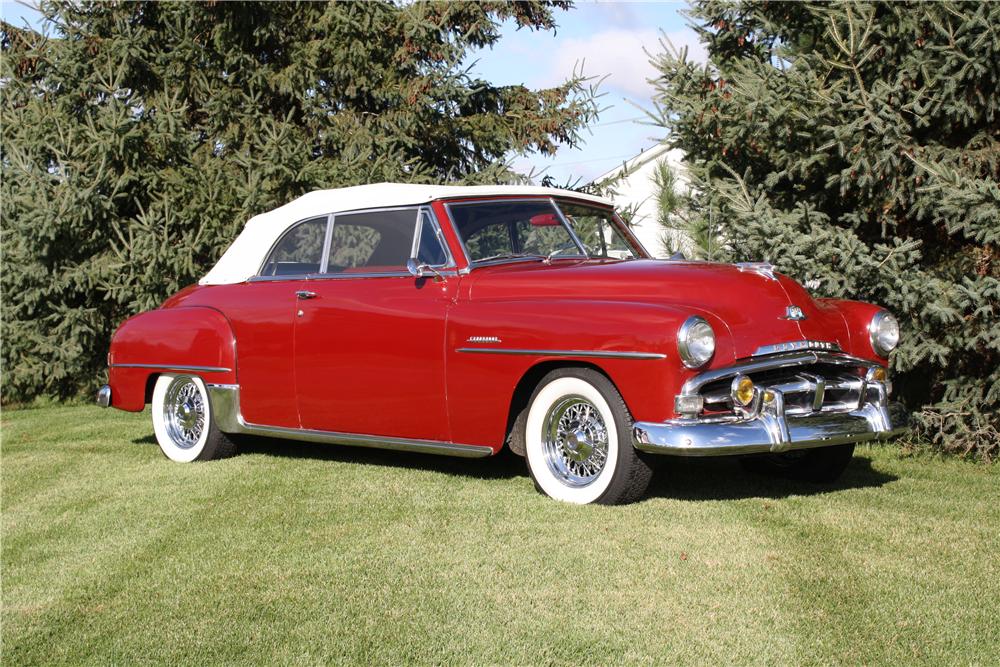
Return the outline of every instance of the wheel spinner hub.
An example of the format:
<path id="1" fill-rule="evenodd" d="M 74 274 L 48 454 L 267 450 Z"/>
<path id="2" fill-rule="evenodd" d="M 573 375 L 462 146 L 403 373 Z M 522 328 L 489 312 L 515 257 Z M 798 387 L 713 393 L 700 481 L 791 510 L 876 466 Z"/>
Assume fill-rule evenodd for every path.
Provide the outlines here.
<path id="1" fill-rule="evenodd" d="M 178 422 L 185 428 L 190 429 L 197 425 L 197 410 L 191 401 L 186 401 L 179 406 Z"/>
<path id="2" fill-rule="evenodd" d="M 565 436 L 564 445 L 567 457 L 576 462 L 582 462 L 587 460 L 593 454 L 594 446 L 586 432 L 581 429 L 578 429 Z"/>

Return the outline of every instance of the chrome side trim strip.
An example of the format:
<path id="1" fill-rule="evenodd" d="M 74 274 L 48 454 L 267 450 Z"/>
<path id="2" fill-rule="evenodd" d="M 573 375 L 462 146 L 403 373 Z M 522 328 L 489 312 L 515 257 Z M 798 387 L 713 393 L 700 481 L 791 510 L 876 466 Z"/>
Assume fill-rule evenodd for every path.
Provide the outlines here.
<path id="1" fill-rule="evenodd" d="M 314 281 L 360 279 L 383 278 L 414 278 L 408 271 L 391 272 L 351 273 L 316 274 L 291 274 L 276 276 L 254 276 L 248 279 L 249 283 L 277 281 Z M 446 277 L 454 276 L 460 274 L 454 268 L 446 269 L 439 270 L 442 275 Z"/>
<path id="2" fill-rule="evenodd" d="M 139 364 L 126 363 L 122 364 L 111 364 L 109 368 L 133 368 L 156 369 L 173 370 L 197 372 L 231 372 L 232 369 L 225 367 L 191 366 L 185 365 L 151 364 Z"/>
<path id="3" fill-rule="evenodd" d="M 546 356 L 596 358 L 613 358 L 643 360 L 655 360 L 667 358 L 665 354 L 628 351 L 574 350 L 513 349 L 501 348 L 464 348 L 457 348 L 455 352 L 466 353 L 513 355 Z"/>
<path id="4" fill-rule="evenodd" d="M 241 415 L 239 405 L 239 384 L 207 384 L 209 399 L 217 427 L 225 433 L 254 435 L 302 441 L 415 452 L 471 458 L 487 457 L 493 454 L 493 449 L 487 446 L 458 444 L 447 442 L 388 437 L 261 425 L 246 422 Z"/>

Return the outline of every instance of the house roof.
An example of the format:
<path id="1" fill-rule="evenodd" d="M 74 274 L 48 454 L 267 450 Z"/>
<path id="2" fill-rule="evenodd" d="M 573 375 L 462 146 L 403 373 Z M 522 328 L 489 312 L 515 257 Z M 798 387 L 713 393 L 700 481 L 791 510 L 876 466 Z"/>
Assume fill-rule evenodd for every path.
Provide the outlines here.
<path id="1" fill-rule="evenodd" d="M 591 180 L 592 183 L 600 183 L 616 176 L 625 171 L 630 173 L 652 160 L 673 150 L 665 143 L 660 143 L 650 148 L 643 150 L 639 154 L 597 177 Z"/>

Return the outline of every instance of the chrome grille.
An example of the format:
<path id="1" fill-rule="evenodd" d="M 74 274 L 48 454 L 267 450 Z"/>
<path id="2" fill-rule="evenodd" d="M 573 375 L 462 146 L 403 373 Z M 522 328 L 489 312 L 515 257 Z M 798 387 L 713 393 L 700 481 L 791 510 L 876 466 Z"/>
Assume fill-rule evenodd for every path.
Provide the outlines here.
<path id="1" fill-rule="evenodd" d="M 858 409 L 863 399 L 865 366 L 849 367 L 821 364 L 814 364 L 806 366 L 772 369 L 746 373 L 760 390 L 773 389 L 784 395 L 785 413 L 789 415 L 810 414 L 816 412 L 838 412 Z M 730 391 L 732 376 L 708 383 L 701 388 L 700 393 L 704 399 L 704 408 L 707 413 L 731 413 L 734 407 Z"/>

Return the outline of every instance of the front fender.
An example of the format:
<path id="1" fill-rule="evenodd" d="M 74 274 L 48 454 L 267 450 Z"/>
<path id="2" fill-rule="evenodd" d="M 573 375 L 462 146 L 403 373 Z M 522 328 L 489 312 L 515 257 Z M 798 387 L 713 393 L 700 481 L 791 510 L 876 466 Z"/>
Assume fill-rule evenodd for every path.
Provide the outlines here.
<path id="1" fill-rule="evenodd" d="M 641 302 L 540 299 L 526 300 L 459 302 L 450 310 L 446 343 L 448 399 L 453 438 L 456 442 L 486 444 L 498 449 L 504 441 L 510 401 L 519 382 L 536 365 L 549 362 L 578 363 L 599 368 L 614 382 L 636 420 L 662 421 L 673 416 L 672 398 L 691 373 L 680 364 L 676 350 L 676 331 L 693 310 Z"/>
<path id="2" fill-rule="evenodd" d="M 854 356 L 876 362 L 884 366 L 888 364 L 888 359 L 875 352 L 873 348 L 868 328 L 875 314 L 879 311 L 884 309 L 880 306 L 864 302 L 839 299 L 822 299 L 823 302 L 837 308 L 843 318 L 846 325 L 849 337 L 849 344 L 844 347 L 844 351 Z"/>
<path id="3" fill-rule="evenodd" d="M 212 308 L 194 306 L 159 309 L 139 314 L 125 321 L 113 335 L 108 356 L 112 406 L 126 411 L 141 411 L 146 403 L 147 391 L 151 378 L 165 372 L 186 373 L 199 376 L 207 383 L 237 384 L 236 340 L 232 329 L 224 314 Z"/>

